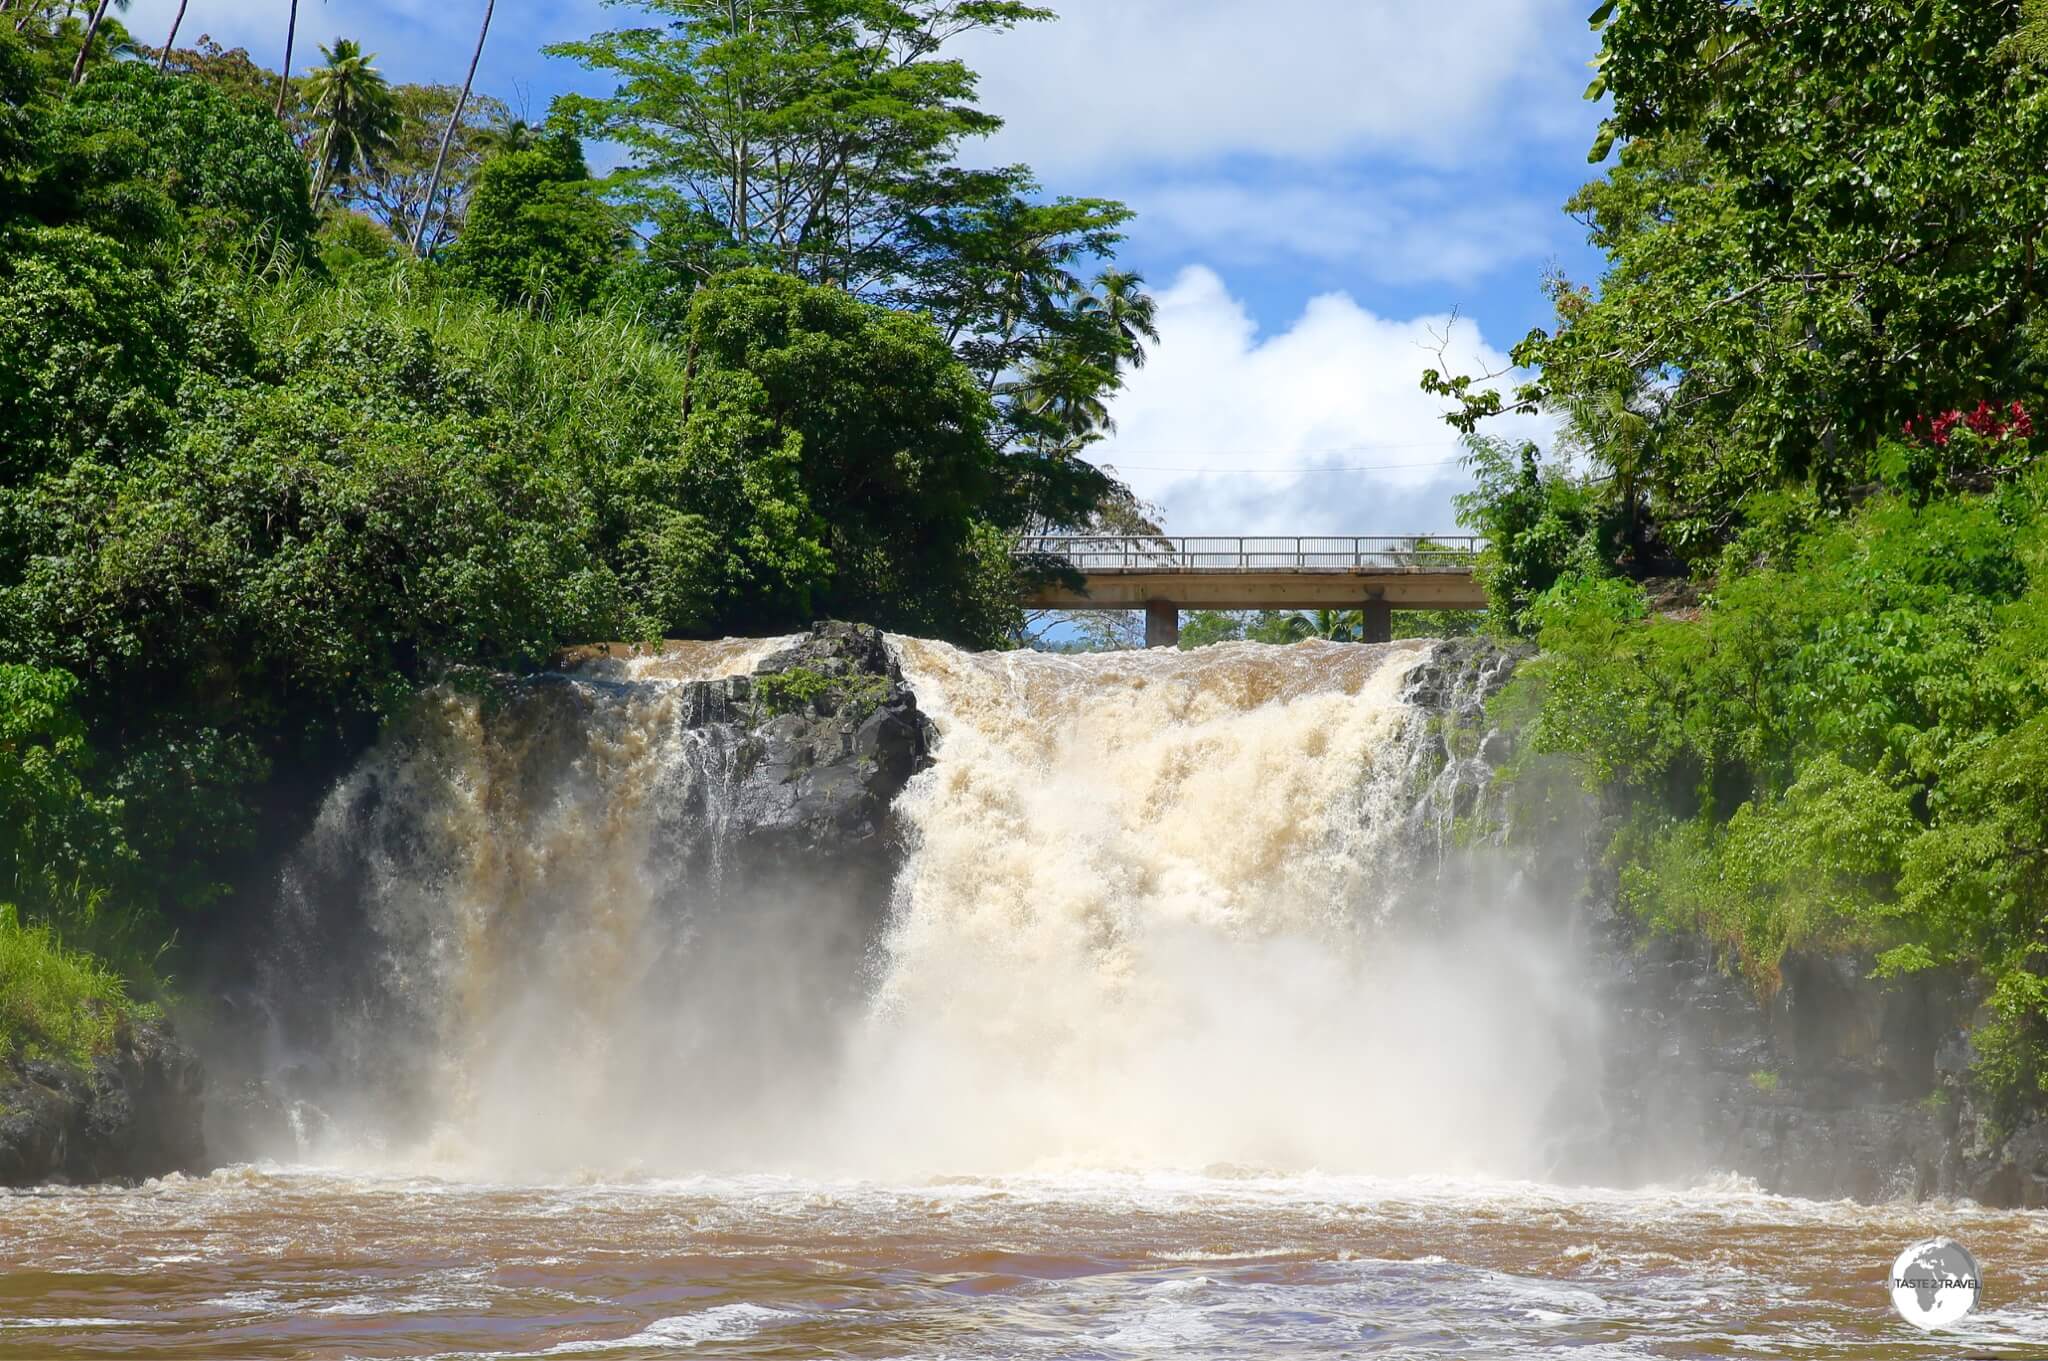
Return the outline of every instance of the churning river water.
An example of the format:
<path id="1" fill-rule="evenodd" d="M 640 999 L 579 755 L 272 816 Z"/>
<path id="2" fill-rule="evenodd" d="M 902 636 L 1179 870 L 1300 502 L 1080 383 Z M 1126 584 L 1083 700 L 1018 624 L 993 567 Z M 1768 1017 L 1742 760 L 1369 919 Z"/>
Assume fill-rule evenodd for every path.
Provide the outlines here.
<path id="1" fill-rule="evenodd" d="M 747 672 L 776 642 L 702 644 L 502 692 L 433 694 L 336 792 L 280 888 L 278 971 L 268 999 L 265 1070 L 297 1083 L 307 1137 L 286 1159 L 138 1186 L 0 1192 L 0 1361 L 64 1358 L 1240 1357 L 2048 1356 L 2048 1216 L 1936 1204 L 1865 1206 L 1776 1198 L 1696 1168 L 1659 1191 L 1547 1186 L 1559 1117 L 1598 1117 L 1580 1093 L 1607 1020 L 1588 996 L 1566 910 L 1504 876 L 1445 889 L 1443 812 L 1425 794 L 1435 719 L 1403 698 L 1424 644 L 1241 646 L 1089 657 L 975 653 L 898 638 L 890 643 L 939 736 L 938 760 L 896 802 L 906 852 L 885 911 L 799 872 L 765 895 L 727 873 L 743 751 L 690 722 L 691 682 Z M 1883 1280 L 1901 1247 L 1939 1232 L 1958 1238 L 1981 1263 L 1984 1301 L 1964 1332 L 1926 1337 L 1892 1315 Z"/>
<path id="2" fill-rule="evenodd" d="M 0 1358 L 591 1358 L 723 1357 L 1090 1358 L 1289 1356 L 1606 1357 L 1792 1356 L 1862 1357 L 2048 1356 L 2048 1216 L 1933 1205 L 1864 1206 L 1783 1199 L 1734 1188 L 1617 1192 L 1454 1180 L 1105 1173 L 888 1184 L 752 1178 L 519 1186 L 242 1167 L 128 1190 L 55 1189 L 0 1197 Z M 1892 1315 L 1883 1278 L 1901 1246 L 1940 1231 L 1959 1238 L 1980 1260 L 1984 1302 L 1963 1331 L 1927 1336 Z"/>

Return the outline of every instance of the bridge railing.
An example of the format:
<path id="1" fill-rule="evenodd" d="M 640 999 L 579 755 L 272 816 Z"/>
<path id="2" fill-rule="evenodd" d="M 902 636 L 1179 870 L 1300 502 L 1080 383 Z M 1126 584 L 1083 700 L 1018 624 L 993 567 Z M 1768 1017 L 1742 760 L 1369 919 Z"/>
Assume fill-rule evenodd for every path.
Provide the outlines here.
<path id="1" fill-rule="evenodd" d="M 1082 572 L 1137 571 L 1257 572 L 1262 571 L 1430 570 L 1466 572 L 1486 540 L 1477 536 L 1403 536 L 1299 537 L 1038 536 L 1019 539 L 1014 546 L 1019 556 L 1056 558 Z"/>

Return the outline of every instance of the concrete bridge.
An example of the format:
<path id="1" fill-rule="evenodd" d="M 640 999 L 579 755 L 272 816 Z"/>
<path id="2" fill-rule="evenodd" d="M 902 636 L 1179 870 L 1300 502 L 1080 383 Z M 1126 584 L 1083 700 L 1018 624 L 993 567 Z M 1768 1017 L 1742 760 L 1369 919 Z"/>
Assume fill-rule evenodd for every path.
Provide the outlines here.
<path id="1" fill-rule="evenodd" d="M 1085 578 L 1081 593 L 1051 582 L 1027 594 L 1023 602 L 1029 608 L 1145 610 L 1147 646 L 1171 646 L 1178 643 L 1180 610 L 1362 609 L 1365 642 L 1389 641 L 1392 610 L 1459 610 L 1483 608 L 1487 599 L 1473 575 L 1473 560 L 1485 541 L 1471 536 L 1277 537 L 1087 537 L 1027 537 L 1016 544 L 1018 556 L 1073 568 Z"/>

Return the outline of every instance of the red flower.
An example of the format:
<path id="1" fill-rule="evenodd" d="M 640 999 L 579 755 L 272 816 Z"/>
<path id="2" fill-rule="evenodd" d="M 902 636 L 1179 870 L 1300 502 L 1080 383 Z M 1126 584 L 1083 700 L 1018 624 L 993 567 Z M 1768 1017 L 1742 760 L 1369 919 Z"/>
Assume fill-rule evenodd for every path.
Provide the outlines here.
<path id="1" fill-rule="evenodd" d="M 1958 408 L 1936 414 L 1930 419 L 1923 413 L 1908 419 L 1900 428 L 1907 439 L 1921 440 L 1938 447 L 1945 447 L 1958 424 L 1986 440 L 2029 439 L 2035 434 L 2031 416 L 2022 402 L 2013 401 L 2002 408 L 1994 406 L 1987 400 L 1980 400 L 1975 409 L 1966 414 Z"/>
<path id="2" fill-rule="evenodd" d="M 2004 435 L 2006 426 L 1999 418 L 1999 412 L 1985 400 L 1981 400 L 1975 410 L 1963 418 L 1968 428 L 1982 438 L 1997 439 Z"/>

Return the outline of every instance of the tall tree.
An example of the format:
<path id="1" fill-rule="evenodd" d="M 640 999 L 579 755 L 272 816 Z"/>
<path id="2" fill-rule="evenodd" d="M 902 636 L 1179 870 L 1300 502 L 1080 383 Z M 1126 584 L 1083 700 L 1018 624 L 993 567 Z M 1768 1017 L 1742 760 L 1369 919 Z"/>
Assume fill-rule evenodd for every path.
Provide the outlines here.
<path id="1" fill-rule="evenodd" d="M 571 311 L 591 303 L 619 264 L 625 236 L 614 209 L 603 201 L 589 173 L 578 139 L 564 130 L 543 137 L 531 150 L 491 157 L 480 168 L 464 231 L 448 257 L 453 274 L 512 305 L 542 304 Z"/>
<path id="2" fill-rule="evenodd" d="M 100 0 L 92 11 L 81 41 L 68 82 L 73 86 L 78 85 L 82 79 L 91 48 L 113 0 Z M 120 0 L 120 7 L 125 11 L 130 0 Z"/>
<path id="3" fill-rule="evenodd" d="M 393 147 L 398 113 L 389 86 L 372 61 L 374 54 L 366 54 L 354 40 L 338 39 L 332 48 L 320 47 L 326 63 L 314 69 L 305 80 L 304 92 L 316 124 L 321 125 L 314 162 L 312 199 L 318 205 L 331 186 L 348 181 L 358 170 L 372 166 Z"/>
<path id="4" fill-rule="evenodd" d="M 529 150 L 537 143 L 542 130 L 522 117 L 512 117 L 502 104 L 496 104 L 496 111 L 477 132 L 474 142 L 481 153 L 487 155 Z"/>
<path id="5" fill-rule="evenodd" d="M 2048 82 L 2034 41 L 2043 7 L 2029 0 L 1868 0 L 1847 20 L 1839 0 L 1648 0 L 1598 6 L 1602 45 L 1593 92 L 1613 102 L 1592 154 L 1616 161 L 1567 205 L 1611 263 L 1597 289 L 1552 278 L 1555 324 L 1531 334 L 1512 355 L 1538 379 L 1504 398 L 1469 376 L 1429 375 L 1424 384 L 1458 402 L 1451 419 L 1464 428 L 1506 407 L 1560 413 L 1623 504 L 1607 554 L 1633 554 L 1652 571 L 1662 546 L 1690 560 L 1713 556 L 1745 523 L 1744 501 L 1757 492 L 1808 487 L 1837 509 L 1881 475 L 1882 446 L 1910 422 L 1979 403 L 2036 405 L 2048 387 L 2048 345 L 2042 344 L 2041 167 L 2048 162 Z M 1636 501 L 1647 505 L 1651 525 L 1637 526 Z"/>
<path id="6" fill-rule="evenodd" d="M 1022 412 L 1047 422 L 1046 435 L 1077 448 L 1115 429 L 1105 399 L 1117 384 L 1114 367 L 1105 367 L 1096 356 L 1077 344 L 1048 349 L 1028 361 L 1003 392 L 1018 399 Z"/>
<path id="7" fill-rule="evenodd" d="M 998 447 L 1019 465 L 1004 485 L 1036 500 L 1020 521 L 1073 524 L 1115 496 L 1117 483 L 1074 455 L 1085 431 L 1099 428 L 1128 352 L 1106 342 L 1116 329 L 1072 305 L 1082 291 L 1075 272 L 1111 258 L 1130 210 L 1107 198 L 1043 199 L 1027 166 L 972 169 L 959 164 L 962 144 L 998 130 L 1001 121 L 975 105 L 977 74 L 948 50 L 962 36 L 994 34 L 1049 17 L 1049 10 L 1012 0 L 614 0 L 635 5 L 649 21 L 548 49 L 616 79 L 610 97 L 565 97 L 555 111 L 626 151 L 626 165 L 609 179 L 627 220 L 655 227 L 644 262 L 660 284 L 645 311 L 657 319 L 680 316 L 690 292 L 723 269 L 755 264 L 930 316 L 995 401 Z M 1116 305 L 1137 304 L 1131 290 Z"/>
<path id="8" fill-rule="evenodd" d="M 179 0 L 177 8 L 163 47 L 159 53 L 157 68 L 158 74 L 163 74 L 179 30 L 187 8 L 187 0 Z"/>
<path id="9" fill-rule="evenodd" d="M 477 43 L 467 70 L 461 92 L 444 131 L 428 183 L 424 206 L 412 237 L 411 248 L 415 255 L 423 254 L 422 245 L 428 220 L 432 216 L 436 194 L 451 142 L 462 119 L 487 35 L 494 7 L 494 0 L 487 0 Z"/>
<path id="10" fill-rule="evenodd" d="M 999 191 L 1022 172 L 999 172 L 984 186 L 968 186 L 952 166 L 960 139 L 994 132 L 1001 120 L 974 107 L 975 73 L 941 51 L 956 38 L 1047 17 L 1047 11 L 1013 0 L 648 0 L 640 7 L 664 22 L 604 33 L 548 49 L 618 78 L 612 97 L 564 101 L 590 132 L 626 147 L 630 164 L 620 180 L 641 215 L 690 240 L 695 268 L 705 275 L 734 263 L 755 263 L 858 292 L 902 275 L 910 257 L 909 224 L 927 207 L 959 200 L 965 188 Z"/>
<path id="11" fill-rule="evenodd" d="M 349 203 L 378 220 L 402 247 L 412 243 L 423 216 L 444 130 L 454 115 L 460 87 L 453 85 L 399 85 L 391 88 L 398 116 L 393 146 L 371 166 L 360 169 L 348 187 Z M 509 117 L 503 103 L 473 91 L 457 123 L 441 176 L 433 189 L 433 214 L 421 244 L 427 256 L 460 230 L 482 161 L 501 147 L 494 133 Z"/>
<path id="12" fill-rule="evenodd" d="M 288 21 L 282 65 L 279 74 L 274 112 L 279 119 L 284 116 L 285 105 L 291 84 L 290 76 L 296 24 L 297 0 L 288 0 Z"/>
<path id="13" fill-rule="evenodd" d="M 1098 273 L 1094 291 L 1084 294 L 1074 306 L 1078 316 L 1099 323 L 1108 352 L 1133 368 L 1142 368 L 1147 356 L 1144 342 L 1158 343 L 1159 336 L 1156 326 L 1156 300 L 1144 290 L 1143 275 L 1111 268 Z"/>

